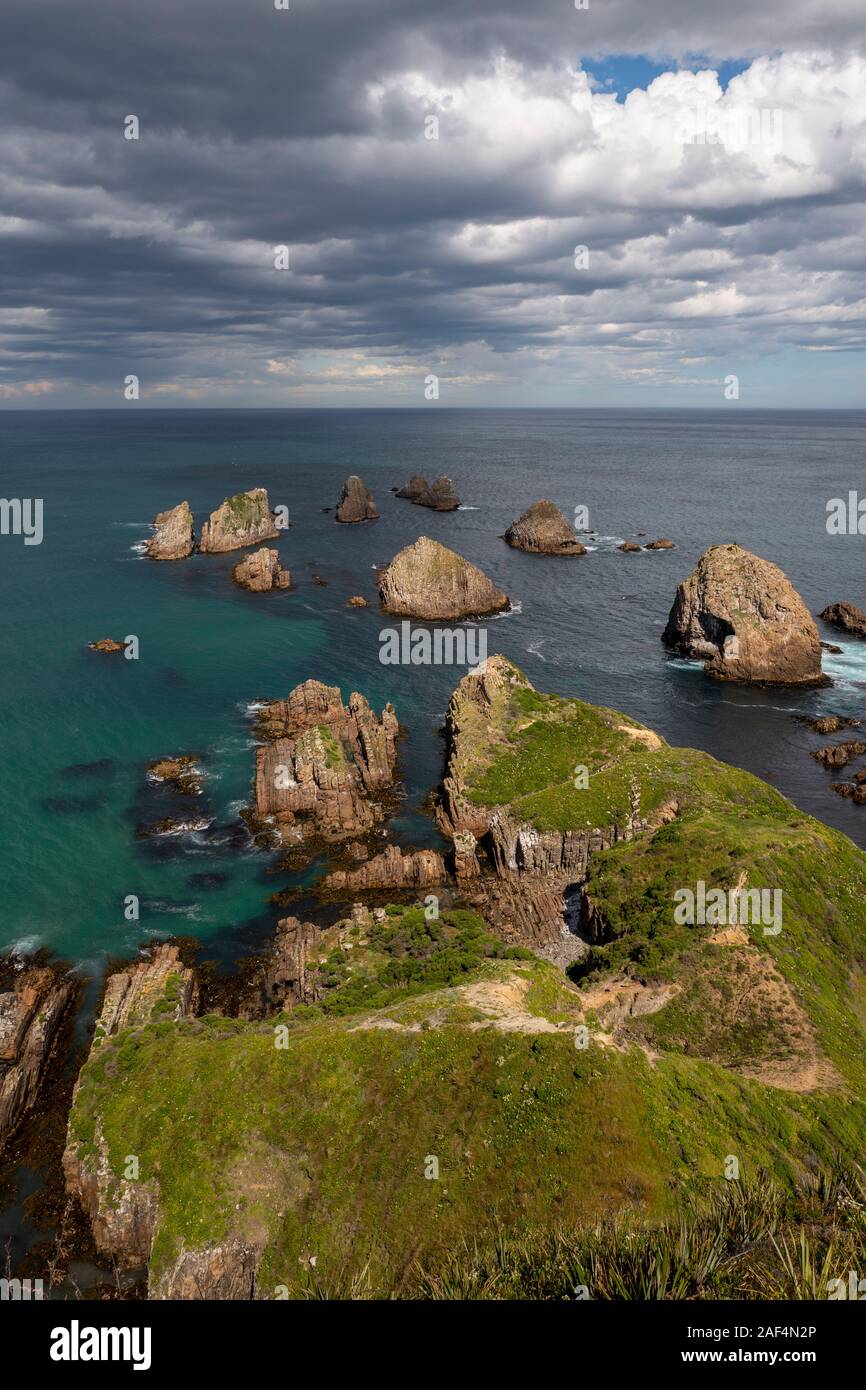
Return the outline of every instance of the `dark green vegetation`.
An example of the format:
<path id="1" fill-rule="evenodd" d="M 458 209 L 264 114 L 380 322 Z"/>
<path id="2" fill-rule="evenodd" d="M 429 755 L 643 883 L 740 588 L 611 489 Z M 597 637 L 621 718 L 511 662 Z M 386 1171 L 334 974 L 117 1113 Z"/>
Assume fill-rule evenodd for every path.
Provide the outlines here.
<path id="1" fill-rule="evenodd" d="M 728 1182 L 703 1201 L 688 1199 L 678 1219 L 649 1230 L 626 1215 L 578 1233 L 542 1230 L 515 1237 L 505 1236 L 485 1248 L 466 1240 L 436 1273 L 421 1269 L 412 1281 L 412 1296 L 436 1299 L 553 1299 L 557 1300 L 756 1299 L 820 1300 L 840 1297 L 839 1280 L 849 1294 L 849 1273 L 866 1267 L 866 1191 L 862 1171 L 838 1169 L 811 1176 L 794 1190 L 782 1188 L 764 1177 L 746 1183 Z"/>
<path id="2" fill-rule="evenodd" d="M 327 992 L 321 1003 L 294 1010 L 295 1016 L 309 1016 L 318 1012 L 336 1016 L 367 1008 L 380 1008 L 421 991 L 460 984 L 475 974 L 487 959 L 533 959 L 532 953 L 520 947 L 508 947 L 488 930 L 476 913 L 456 909 L 444 911 L 437 920 L 427 921 L 423 907 L 404 909 L 388 907 L 388 920 L 365 929 L 354 928 L 350 952 L 338 945 L 329 953 L 319 972 L 322 985 Z"/>

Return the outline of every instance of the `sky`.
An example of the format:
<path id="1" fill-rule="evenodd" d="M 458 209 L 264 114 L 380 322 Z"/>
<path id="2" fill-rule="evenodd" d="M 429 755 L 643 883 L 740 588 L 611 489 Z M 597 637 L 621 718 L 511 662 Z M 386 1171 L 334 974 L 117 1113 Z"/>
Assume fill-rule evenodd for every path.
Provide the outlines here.
<path id="1" fill-rule="evenodd" d="M 866 25 L 862 0 L 587 0 L 391 0 L 3 0 L 0 42 L 0 408 L 601 406 L 863 407 L 866 378 Z"/>

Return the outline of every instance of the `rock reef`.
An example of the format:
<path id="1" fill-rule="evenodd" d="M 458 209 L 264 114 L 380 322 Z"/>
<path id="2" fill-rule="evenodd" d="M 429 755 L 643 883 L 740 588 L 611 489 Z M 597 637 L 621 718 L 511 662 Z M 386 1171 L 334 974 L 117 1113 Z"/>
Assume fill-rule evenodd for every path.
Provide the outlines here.
<path id="1" fill-rule="evenodd" d="M 542 499 L 531 505 L 507 530 L 504 537 L 508 544 L 525 552 L 552 555 L 586 555 L 586 547 L 576 540 L 573 529 L 562 512 L 550 500 Z"/>
<path id="2" fill-rule="evenodd" d="M 225 499 L 219 508 L 212 513 L 208 522 L 203 525 L 198 549 L 203 553 L 222 553 L 258 544 L 264 541 L 277 538 L 279 533 L 275 523 L 275 517 L 270 509 L 267 491 L 263 488 L 256 488 Z"/>
<path id="3" fill-rule="evenodd" d="M 321 889 L 326 892 L 341 893 L 371 892 L 428 888 L 447 882 L 449 876 L 442 855 L 432 850 L 403 851 L 393 844 L 383 852 L 355 869 L 332 872 L 322 880 Z"/>
<path id="4" fill-rule="evenodd" d="M 153 521 L 154 534 L 146 543 L 146 553 L 149 558 L 162 561 L 172 561 L 185 558 L 192 554 L 195 547 L 193 516 L 187 500 L 174 507 L 158 514 Z"/>
<path id="5" fill-rule="evenodd" d="M 444 512 L 457 510 L 460 505 L 460 499 L 455 493 L 452 481 L 449 477 L 443 475 L 430 484 L 423 475 L 413 475 L 405 485 L 394 493 L 399 498 L 407 499 L 418 505 L 437 511 Z"/>
<path id="6" fill-rule="evenodd" d="M 279 552 L 274 549 L 263 547 L 248 556 L 234 567 L 232 574 L 233 580 L 238 586 L 254 592 L 266 592 L 276 589 L 290 589 L 292 585 L 291 572 L 281 566 Z"/>
<path id="7" fill-rule="evenodd" d="M 821 667 L 821 643 L 815 623 L 804 602 L 780 568 L 735 544 L 712 545 L 701 557 L 691 577 L 680 585 L 661 640 L 670 648 L 692 658 L 703 659 L 705 672 L 716 679 L 765 686 L 816 686 L 830 684 Z"/>
<path id="8" fill-rule="evenodd" d="M 414 543 L 401 550 L 379 575 L 379 590 L 383 610 L 393 614 L 435 621 L 444 621 L 491 615 L 509 608 L 510 600 L 482 571 L 455 552 L 423 535 Z"/>
<path id="9" fill-rule="evenodd" d="M 352 475 L 346 480 L 335 514 L 335 521 L 346 524 L 358 523 L 379 518 L 379 512 L 369 491 L 358 476 Z"/>
<path id="10" fill-rule="evenodd" d="M 866 638 L 866 614 L 858 607 L 846 601 L 829 605 L 819 614 L 819 618 L 827 624 L 856 637 Z"/>

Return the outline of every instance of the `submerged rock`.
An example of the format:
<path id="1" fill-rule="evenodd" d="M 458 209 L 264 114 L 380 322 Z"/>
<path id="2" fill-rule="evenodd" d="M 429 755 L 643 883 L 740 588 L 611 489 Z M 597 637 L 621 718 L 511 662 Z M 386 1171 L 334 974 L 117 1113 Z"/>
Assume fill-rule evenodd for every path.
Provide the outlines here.
<path id="1" fill-rule="evenodd" d="M 413 544 L 402 549 L 379 575 L 379 588 L 382 605 L 386 612 L 429 620 L 454 620 L 466 617 L 489 615 L 509 608 L 510 600 L 482 571 L 455 552 L 423 535 Z"/>
<path id="2" fill-rule="evenodd" d="M 181 755 L 176 757 L 164 757 L 156 760 L 148 766 L 147 777 L 150 782 L 172 785 L 179 793 L 190 795 L 199 795 L 202 790 L 201 772 L 193 755 Z"/>
<path id="3" fill-rule="evenodd" d="M 369 606 L 367 599 L 360 595 L 356 595 L 350 597 L 347 601 L 347 606 L 358 608 L 366 607 Z"/>
<path id="4" fill-rule="evenodd" d="M 819 615 L 820 619 L 828 624 L 859 638 L 866 638 L 866 614 L 859 607 L 847 602 L 828 605 Z"/>
<path id="5" fill-rule="evenodd" d="M 336 509 L 335 517 L 338 522 L 351 524 L 378 519 L 379 513 L 371 494 L 358 476 L 352 475 L 346 480 L 339 503 Z"/>
<path id="6" fill-rule="evenodd" d="M 234 567 L 232 574 L 233 580 L 238 586 L 254 592 L 265 592 L 275 589 L 290 589 L 292 585 L 291 572 L 281 566 L 279 551 L 264 547 L 246 557 Z"/>
<path id="7" fill-rule="evenodd" d="M 274 515 L 270 509 L 267 491 L 263 488 L 256 488 L 227 498 L 202 527 L 199 549 L 204 553 L 221 553 L 257 544 L 263 541 L 276 538 L 279 534 Z"/>
<path id="8" fill-rule="evenodd" d="M 378 718 L 362 695 L 353 692 L 347 706 L 343 706 L 339 689 L 311 679 L 293 690 L 287 700 L 270 703 L 258 714 L 257 733 L 270 741 L 256 752 L 254 820 L 285 845 L 297 845 L 312 837 L 334 841 L 367 832 L 383 819 L 386 811 L 378 798 L 393 786 L 396 758 L 397 718 L 390 703 Z"/>
<path id="9" fill-rule="evenodd" d="M 549 500 L 543 499 L 534 503 L 507 530 L 504 537 L 508 544 L 515 548 L 531 553 L 539 553 L 553 555 L 582 555 L 587 553 L 585 547 L 575 538 L 573 530 L 563 513 Z"/>
<path id="10" fill-rule="evenodd" d="M 628 553 L 638 553 L 643 549 L 640 545 L 634 542 L 629 541 L 625 541 L 617 547 L 620 551 Z"/>
<path id="11" fill-rule="evenodd" d="M 704 670 L 715 679 L 770 686 L 814 686 L 830 684 L 821 669 L 821 645 L 816 625 L 804 602 L 780 568 L 735 544 L 712 545 L 701 557 L 691 577 L 680 585 L 661 640 L 671 649 L 704 661 Z"/>
<path id="12" fill-rule="evenodd" d="M 194 550 L 193 516 L 187 500 L 174 507 L 158 514 L 153 521 L 154 534 L 146 544 L 146 554 L 153 560 L 172 561 L 188 557 Z"/>

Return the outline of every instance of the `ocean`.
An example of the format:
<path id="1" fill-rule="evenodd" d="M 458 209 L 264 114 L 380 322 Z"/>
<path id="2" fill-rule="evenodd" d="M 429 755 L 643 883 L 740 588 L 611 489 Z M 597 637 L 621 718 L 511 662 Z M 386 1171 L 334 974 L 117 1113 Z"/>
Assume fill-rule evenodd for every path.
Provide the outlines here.
<path id="1" fill-rule="evenodd" d="M 44 499 L 43 544 L 1 535 L 3 776 L 0 780 L 3 898 L 0 948 L 45 946 L 93 978 L 111 957 L 133 954 L 142 939 L 191 934 L 224 966 L 260 945 L 281 912 L 269 899 L 279 889 L 310 885 L 323 864 L 290 875 L 252 844 L 237 814 L 248 799 L 254 754 L 249 708 L 311 677 L 365 694 L 376 708 L 392 700 L 405 733 L 399 751 L 404 800 L 390 838 L 404 844 L 440 843 L 423 803 L 442 772 L 442 719 L 460 669 L 382 665 L 380 631 L 393 623 L 376 606 L 375 568 L 421 534 L 431 535 L 482 567 L 513 598 L 513 612 L 487 622 L 488 651 L 506 653 L 538 687 L 621 709 L 677 744 L 696 746 L 767 779 L 797 803 L 866 846 L 866 812 L 828 790 L 831 777 L 809 754 L 822 740 L 794 720 L 795 713 L 864 715 L 866 644 L 824 632 L 844 653 L 824 660 L 834 686 L 811 693 L 738 688 L 712 682 L 695 664 L 669 657 L 659 640 L 677 586 L 710 543 L 734 540 L 783 567 L 814 613 L 835 600 L 865 604 L 864 537 L 828 535 L 825 507 L 861 481 L 866 412 L 542 410 L 148 411 L 131 405 L 120 411 L 8 412 L 0 415 L 2 495 Z M 188 498 L 199 524 L 227 495 L 258 485 L 290 510 L 292 524 L 277 544 L 296 589 L 263 595 L 241 592 L 230 580 L 239 553 L 154 564 L 140 554 L 154 514 Z M 551 498 L 568 516 L 584 505 L 596 535 L 585 558 L 534 557 L 513 551 L 500 538 L 510 522 L 541 496 Z M 170 799 L 145 781 L 149 761 L 171 753 L 196 753 L 207 776 L 194 812 L 213 819 L 207 830 L 140 840 L 136 828 L 169 812 Z M 464 506 L 456 513 L 435 515 L 390 493 L 415 473 L 451 476 Z M 331 511 L 349 473 L 360 473 L 380 506 L 379 522 L 338 526 Z M 134 634 L 140 642 L 138 661 L 90 652 L 88 641 Z M 672 538 L 674 551 L 626 555 L 616 545 L 639 535 Z M 123 915 L 128 895 L 140 898 L 140 920 Z M 371 600 L 366 610 L 345 606 L 354 593 Z"/>

